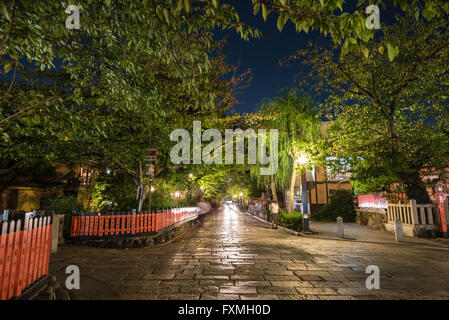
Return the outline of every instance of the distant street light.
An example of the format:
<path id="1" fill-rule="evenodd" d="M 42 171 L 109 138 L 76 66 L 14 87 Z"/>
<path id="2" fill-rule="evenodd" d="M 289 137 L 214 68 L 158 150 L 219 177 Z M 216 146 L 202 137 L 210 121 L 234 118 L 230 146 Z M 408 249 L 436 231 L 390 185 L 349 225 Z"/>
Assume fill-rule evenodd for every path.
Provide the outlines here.
<path id="1" fill-rule="evenodd" d="M 308 158 L 306 154 L 302 153 L 298 159 L 297 158 L 297 163 L 303 166 L 305 166 L 308 162 Z"/>

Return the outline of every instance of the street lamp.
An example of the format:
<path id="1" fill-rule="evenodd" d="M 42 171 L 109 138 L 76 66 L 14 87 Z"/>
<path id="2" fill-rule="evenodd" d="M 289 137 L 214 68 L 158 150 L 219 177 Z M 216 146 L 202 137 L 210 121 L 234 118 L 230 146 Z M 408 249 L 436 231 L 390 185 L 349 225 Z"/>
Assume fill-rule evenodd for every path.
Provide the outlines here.
<path id="1" fill-rule="evenodd" d="M 297 163 L 303 166 L 305 166 L 307 164 L 308 160 L 308 158 L 306 154 L 302 153 L 297 160 Z"/>

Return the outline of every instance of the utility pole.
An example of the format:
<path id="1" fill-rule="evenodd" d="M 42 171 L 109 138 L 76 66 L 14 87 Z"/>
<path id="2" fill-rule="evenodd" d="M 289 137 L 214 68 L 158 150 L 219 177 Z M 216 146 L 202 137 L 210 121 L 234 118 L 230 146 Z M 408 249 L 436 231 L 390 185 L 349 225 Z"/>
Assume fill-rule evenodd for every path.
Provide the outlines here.
<path id="1" fill-rule="evenodd" d="M 143 191 L 141 186 L 140 185 L 137 189 L 137 196 L 138 204 L 138 208 L 137 212 L 139 212 L 139 214 L 142 210 L 143 200 Z"/>
<path id="2" fill-rule="evenodd" d="M 152 207 L 151 203 L 152 195 L 152 178 L 154 175 L 155 170 L 155 166 L 154 164 L 156 161 L 158 150 L 154 148 L 150 148 L 152 149 L 148 149 L 149 155 L 148 157 L 144 159 L 147 163 L 146 165 L 148 178 L 149 182 L 148 197 L 148 209 L 151 214 Z"/>
<path id="3" fill-rule="evenodd" d="M 149 212 L 151 212 L 151 208 L 152 190 L 152 177 L 154 174 L 154 166 L 153 164 L 149 164 L 148 167 L 148 171 L 147 173 L 149 181 L 148 198 L 148 204 Z"/>

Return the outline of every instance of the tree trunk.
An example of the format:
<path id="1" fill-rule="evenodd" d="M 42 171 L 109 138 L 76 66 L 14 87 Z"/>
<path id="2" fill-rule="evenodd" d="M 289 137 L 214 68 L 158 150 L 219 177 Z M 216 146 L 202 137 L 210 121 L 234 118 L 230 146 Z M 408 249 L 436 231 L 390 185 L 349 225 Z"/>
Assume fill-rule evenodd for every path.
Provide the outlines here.
<path id="1" fill-rule="evenodd" d="M 294 165 L 293 167 L 291 179 L 291 180 L 288 197 L 288 213 L 291 214 L 293 213 L 294 209 L 294 192 L 296 177 L 296 169 Z"/>
<path id="2" fill-rule="evenodd" d="M 426 204 L 431 203 L 431 201 L 427 191 L 423 182 L 421 180 L 419 183 L 406 185 L 406 194 L 408 198 L 409 199 L 415 199 L 417 204 Z"/>
<path id="3" fill-rule="evenodd" d="M 417 172 L 413 173 L 405 173 L 399 176 L 401 180 L 402 185 L 405 186 L 405 192 L 409 200 L 413 199 L 416 200 L 417 204 L 427 204 L 431 203 L 430 198 L 420 174 L 418 170 Z"/>
<path id="4" fill-rule="evenodd" d="M 273 200 L 277 202 L 278 201 L 276 188 L 275 183 L 273 176 L 271 176 L 271 189 Z"/>

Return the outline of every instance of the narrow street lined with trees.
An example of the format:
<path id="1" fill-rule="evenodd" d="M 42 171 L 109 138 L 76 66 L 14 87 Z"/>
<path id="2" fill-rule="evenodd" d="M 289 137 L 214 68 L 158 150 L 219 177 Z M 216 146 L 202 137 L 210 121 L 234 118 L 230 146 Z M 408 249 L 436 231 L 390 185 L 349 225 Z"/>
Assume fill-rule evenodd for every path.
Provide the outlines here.
<path id="1" fill-rule="evenodd" d="M 69 293 L 77 299 L 448 299 L 447 242 L 449 219 L 449 2 L 433 0 L 357 1 L 333 0 L 145 0 L 51 1 L 4 0 L 0 2 L 0 300 L 13 299 L 53 274 L 63 284 L 67 264 L 80 266 L 83 288 Z M 372 264 L 381 270 L 381 290 L 367 290 L 365 269 Z M 280 48 L 278 39 L 288 39 L 288 46 Z M 270 50 L 255 46 L 264 42 Z"/>

